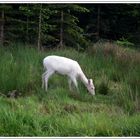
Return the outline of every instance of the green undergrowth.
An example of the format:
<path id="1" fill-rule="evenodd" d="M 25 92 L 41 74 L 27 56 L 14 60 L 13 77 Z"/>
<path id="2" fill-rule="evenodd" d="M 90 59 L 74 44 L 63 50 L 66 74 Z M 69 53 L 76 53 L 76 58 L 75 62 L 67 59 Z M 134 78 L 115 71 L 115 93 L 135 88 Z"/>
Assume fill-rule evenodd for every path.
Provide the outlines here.
<path id="1" fill-rule="evenodd" d="M 98 43 L 91 47 L 85 52 L 77 52 L 76 50 L 70 49 L 58 50 L 58 49 L 42 51 L 38 51 L 34 48 L 30 46 L 24 46 L 20 44 L 15 44 L 7 48 L 0 48 L 0 126 L 0 136 L 140 136 L 140 103 L 139 105 L 140 97 L 140 79 L 139 75 L 140 67 L 139 63 L 140 61 L 140 55 L 138 51 L 120 47 L 113 44 L 102 44 Z M 88 93 L 82 82 L 78 81 L 79 87 L 79 93 L 75 90 L 72 92 L 69 91 L 67 78 L 66 76 L 54 75 L 50 78 L 49 83 L 48 92 L 46 93 L 41 87 L 41 76 L 43 72 L 42 60 L 45 56 L 52 55 L 50 54 L 64 56 L 78 61 L 87 77 L 92 78 L 96 88 L 96 95 L 92 96 Z M 16 90 L 22 93 L 20 97 L 16 99 L 5 97 L 1 95 L 7 95 L 11 90 Z"/>

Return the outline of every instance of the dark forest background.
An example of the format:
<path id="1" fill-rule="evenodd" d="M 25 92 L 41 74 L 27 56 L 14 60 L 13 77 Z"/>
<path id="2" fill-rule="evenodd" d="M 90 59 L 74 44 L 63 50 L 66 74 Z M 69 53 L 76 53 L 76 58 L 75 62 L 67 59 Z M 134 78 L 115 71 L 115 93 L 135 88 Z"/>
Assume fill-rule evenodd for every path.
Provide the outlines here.
<path id="1" fill-rule="evenodd" d="M 0 41 L 1 45 L 8 45 L 14 42 L 24 42 L 24 43 L 36 45 L 39 49 L 44 48 L 63 47 L 67 46 L 68 47 L 74 47 L 77 49 L 83 49 L 87 47 L 91 43 L 95 42 L 99 40 L 104 40 L 115 41 L 121 45 L 132 46 L 139 47 L 140 39 L 140 4 L 0 4 Z"/>

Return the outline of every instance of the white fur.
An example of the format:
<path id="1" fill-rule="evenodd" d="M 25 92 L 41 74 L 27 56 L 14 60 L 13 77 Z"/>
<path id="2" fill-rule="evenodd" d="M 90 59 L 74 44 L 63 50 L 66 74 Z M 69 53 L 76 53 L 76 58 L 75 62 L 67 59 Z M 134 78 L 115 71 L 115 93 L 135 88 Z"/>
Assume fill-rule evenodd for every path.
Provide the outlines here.
<path id="1" fill-rule="evenodd" d="M 69 79 L 68 81 L 70 90 L 72 90 L 72 83 L 74 84 L 77 89 L 78 89 L 77 77 L 78 78 L 79 78 L 87 88 L 89 92 L 93 95 L 95 95 L 95 89 L 92 79 L 87 79 L 82 70 L 80 66 L 77 61 L 75 61 L 71 59 L 64 57 L 57 56 L 53 55 L 49 56 L 48 55 L 45 59 L 44 57 L 43 64 L 46 71 L 42 75 L 42 87 L 43 89 L 45 84 L 45 89 L 47 92 L 48 86 L 48 80 L 52 74 L 56 73 L 55 72 L 60 74 L 63 75 L 67 75 Z"/>

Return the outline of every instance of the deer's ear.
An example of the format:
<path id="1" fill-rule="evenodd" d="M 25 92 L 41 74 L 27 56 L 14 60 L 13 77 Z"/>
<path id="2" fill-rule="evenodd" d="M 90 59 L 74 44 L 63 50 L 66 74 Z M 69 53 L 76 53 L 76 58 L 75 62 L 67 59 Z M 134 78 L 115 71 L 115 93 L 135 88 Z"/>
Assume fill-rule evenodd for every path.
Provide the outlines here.
<path id="1" fill-rule="evenodd" d="M 90 82 L 93 83 L 93 81 L 94 80 L 90 79 Z"/>

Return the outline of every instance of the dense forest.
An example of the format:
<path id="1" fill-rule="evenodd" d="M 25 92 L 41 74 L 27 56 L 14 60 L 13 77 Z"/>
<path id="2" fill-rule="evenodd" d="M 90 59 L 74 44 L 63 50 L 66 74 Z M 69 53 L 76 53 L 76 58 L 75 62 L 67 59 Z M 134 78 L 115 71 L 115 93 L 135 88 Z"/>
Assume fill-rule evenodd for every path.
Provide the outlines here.
<path id="1" fill-rule="evenodd" d="M 16 41 L 36 45 L 40 49 L 44 47 L 46 48 L 59 47 L 63 47 L 65 46 L 70 47 L 74 47 L 77 49 L 82 49 L 87 47 L 90 43 L 95 42 L 102 39 L 106 39 L 112 41 L 116 41 L 123 45 L 134 46 L 134 43 L 138 48 L 140 33 L 140 4 L 1 4 L 0 7 L 1 12 L 0 19 L 0 41 L 1 45 L 6 45 Z"/>

